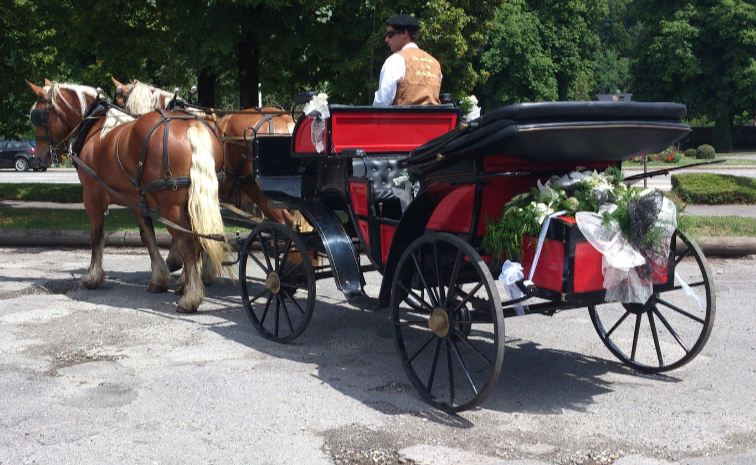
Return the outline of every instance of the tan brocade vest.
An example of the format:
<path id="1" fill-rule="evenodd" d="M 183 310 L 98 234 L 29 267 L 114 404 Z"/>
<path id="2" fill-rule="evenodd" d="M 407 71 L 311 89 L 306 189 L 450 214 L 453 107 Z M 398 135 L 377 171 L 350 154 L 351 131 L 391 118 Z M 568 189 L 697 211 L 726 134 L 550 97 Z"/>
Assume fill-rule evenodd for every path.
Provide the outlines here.
<path id="1" fill-rule="evenodd" d="M 397 83 L 397 89 L 393 105 L 440 104 L 441 69 L 439 62 L 428 53 L 418 48 L 407 48 L 398 52 L 404 59 L 406 67 L 404 78 Z"/>

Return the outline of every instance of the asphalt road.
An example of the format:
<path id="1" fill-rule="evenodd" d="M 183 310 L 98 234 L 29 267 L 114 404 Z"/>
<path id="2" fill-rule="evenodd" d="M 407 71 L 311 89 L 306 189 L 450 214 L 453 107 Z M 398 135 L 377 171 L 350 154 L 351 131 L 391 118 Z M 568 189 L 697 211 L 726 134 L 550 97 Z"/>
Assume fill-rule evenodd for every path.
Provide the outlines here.
<path id="1" fill-rule="evenodd" d="M 505 364 L 498 387 L 482 408 L 456 417 L 440 413 L 420 400 L 401 369 L 386 311 L 363 312 L 348 305 L 331 280 L 318 281 L 315 315 L 305 334 L 290 346 L 271 342 L 258 335 L 241 309 L 236 285 L 229 282 L 214 284 L 197 315 L 175 314 L 173 293 L 149 294 L 145 289 L 149 259 L 141 249 L 108 249 L 103 262 L 110 276 L 101 290 L 81 290 L 78 281 L 90 261 L 87 250 L 4 249 L 0 253 L 0 464 L 248 464 L 400 464 L 551 464 L 684 465 L 749 464 L 756 463 L 756 318 L 752 303 L 756 300 L 756 259 L 710 260 L 718 292 L 717 318 L 709 343 L 698 357 L 681 369 L 657 376 L 638 375 L 617 362 L 600 342 L 585 310 L 564 311 L 552 317 L 536 315 L 507 319 Z M 368 292 L 375 296 L 381 278 L 375 273 L 368 273 Z"/>

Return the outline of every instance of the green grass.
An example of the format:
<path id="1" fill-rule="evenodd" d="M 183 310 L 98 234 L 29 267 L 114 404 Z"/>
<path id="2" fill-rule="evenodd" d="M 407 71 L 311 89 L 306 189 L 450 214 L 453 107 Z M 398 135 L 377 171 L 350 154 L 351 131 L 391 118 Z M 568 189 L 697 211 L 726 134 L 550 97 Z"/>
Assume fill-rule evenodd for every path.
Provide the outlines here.
<path id="1" fill-rule="evenodd" d="M 80 184 L 53 184 L 20 183 L 16 184 L 0 184 L 0 199 L 5 200 L 32 201 L 41 201 L 65 203 L 77 203 L 82 202 L 82 188 Z"/>
<path id="2" fill-rule="evenodd" d="M 703 173 L 684 173 L 671 176 L 672 191 L 685 203 L 713 205 L 722 204 L 751 204 L 756 203 L 756 179 L 752 178 L 725 174 Z"/>
<path id="3" fill-rule="evenodd" d="M 681 215 L 678 226 L 683 230 L 689 233 L 693 237 L 703 237 L 707 236 L 720 237 L 756 237 L 756 218 L 741 217 L 735 216 L 697 216 Z"/>
<path id="4" fill-rule="evenodd" d="M 58 231 L 62 230 L 89 231 L 89 222 L 85 210 L 71 210 L 27 208 L 0 208 L 0 230 L 49 230 Z M 127 209 L 119 208 L 110 210 L 105 219 L 105 232 L 120 231 L 139 231 L 133 211 Z M 231 233 L 239 231 L 245 235 L 249 230 L 230 225 L 226 225 L 225 231 Z M 165 231 L 166 227 L 161 223 L 154 221 L 154 226 L 157 231 Z"/>

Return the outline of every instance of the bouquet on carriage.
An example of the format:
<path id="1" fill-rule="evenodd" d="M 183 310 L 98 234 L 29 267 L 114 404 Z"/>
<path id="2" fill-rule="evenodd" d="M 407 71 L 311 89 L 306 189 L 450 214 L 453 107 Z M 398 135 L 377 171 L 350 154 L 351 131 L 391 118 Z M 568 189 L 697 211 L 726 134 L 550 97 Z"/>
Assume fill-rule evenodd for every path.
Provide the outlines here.
<path id="1" fill-rule="evenodd" d="M 677 225 L 675 205 L 659 191 L 652 189 L 642 189 L 626 185 L 619 169 L 610 166 L 604 173 L 579 168 L 562 176 L 553 176 L 544 183 L 539 180 L 531 192 L 517 195 L 506 204 L 499 220 L 488 224 L 487 233 L 483 240 L 483 247 L 494 255 L 522 261 L 523 250 L 533 246 L 534 238 L 539 237 L 535 248 L 538 255 L 543 243 L 543 238 L 552 218 L 565 218 L 574 222 L 582 235 L 602 256 L 603 286 L 606 290 L 605 300 L 638 303 L 645 303 L 653 292 L 653 271 L 666 268 L 670 252 L 671 241 Z M 531 264 L 531 277 L 537 264 Z"/>

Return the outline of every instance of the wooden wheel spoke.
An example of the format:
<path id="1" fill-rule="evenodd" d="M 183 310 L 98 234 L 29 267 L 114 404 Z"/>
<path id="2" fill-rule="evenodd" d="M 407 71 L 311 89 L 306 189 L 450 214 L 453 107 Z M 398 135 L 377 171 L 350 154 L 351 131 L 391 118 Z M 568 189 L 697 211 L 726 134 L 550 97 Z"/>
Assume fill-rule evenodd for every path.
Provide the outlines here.
<path id="1" fill-rule="evenodd" d="M 686 283 L 689 288 L 704 286 L 707 284 L 705 281 L 696 281 L 698 282 L 690 283 Z M 684 289 L 683 285 L 678 285 L 671 288 L 669 289 L 671 290 L 677 290 Z"/>
<path id="2" fill-rule="evenodd" d="M 248 256 L 266 273 L 268 273 L 271 271 L 270 267 L 266 267 L 254 254 L 250 253 Z"/>
<path id="3" fill-rule="evenodd" d="M 246 304 L 251 307 L 251 304 L 255 302 L 257 299 L 270 292 L 270 290 L 266 288 L 264 288 L 261 292 L 251 299 L 250 298 L 249 302 Z"/>
<path id="4" fill-rule="evenodd" d="M 692 250 L 692 248 L 687 246 L 687 243 L 686 246 L 687 250 L 679 255 L 680 256 L 675 257 L 675 265 L 677 266 L 685 257 L 689 256 Z"/>
<path id="5" fill-rule="evenodd" d="M 454 291 L 456 290 L 458 276 L 461 263 L 462 251 L 458 249 L 457 252 L 451 274 L 448 286 L 449 291 L 446 296 L 445 304 L 443 305 L 448 306 L 450 301 L 454 299 L 455 295 Z"/>
<path id="6" fill-rule="evenodd" d="M 432 306 L 436 307 L 439 305 L 434 293 L 433 293 L 426 280 L 423 274 L 420 266 L 414 254 L 411 254 L 410 256 L 420 279 L 423 285 L 431 300 Z"/>
<path id="7" fill-rule="evenodd" d="M 279 338 L 280 315 L 280 299 L 277 295 L 276 298 L 274 328 L 274 333 L 276 338 Z"/>
<path id="8" fill-rule="evenodd" d="M 455 333 L 460 340 L 464 343 L 483 361 L 488 365 L 492 365 L 492 362 L 484 355 L 482 351 L 478 348 L 462 334 L 459 330 L 455 329 Z"/>
<path id="9" fill-rule="evenodd" d="M 452 358 L 449 339 L 447 337 L 446 342 L 447 365 L 449 384 L 450 404 L 454 406 L 455 393 L 454 376 L 453 369 Z"/>
<path id="10" fill-rule="evenodd" d="M 478 395 L 478 390 L 470 375 L 466 365 L 453 339 L 449 339 L 450 345 L 453 350 L 453 352 L 464 372 L 465 376 L 473 391 L 476 396 Z"/>
<path id="11" fill-rule="evenodd" d="M 451 313 L 455 313 L 465 305 L 468 303 L 468 302 L 477 291 L 483 286 L 483 282 L 479 282 L 471 292 L 467 293 L 467 294 L 461 302 L 453 309 Z M 458 292 L 462 292 L 460 289 Z"/>
<path id="12" fill-rule="evenodd" d="M 691 319 L 705 325 L 705 321 L 702 319 L 680 308 L 675 305 L 660 298 L 656 298 L 658 303 Z"/>
<path id="13" fill-rule="evenodd" d="M 288 271 L 284 274 L 280 274 L 278 278 L 283 279 L 290 275 L 304 266 L 304 262 L 297 265 L 297 266 Z"/>
<path id="14" fill-rule="evenodd" d="M 273 296 L 272 292 L 269 296 L 267 301 L 262 315 L 259 322 L 259 326 L 262 328 L 266 317 L 268 313 L 273 297 Z"/>
<path id="15" fill-rule="evenodd" d="M 282 292 L 294 303 L 297 308 L 303 315 L 307 313 L 303 310 L 299 303 L 294 299 L 293 295 L 284 290 L 280 291 Z"/>
<path id="16" fill-rule="evenodd" d="M 648 318 L 650 327 L 659 364 L 660 367 L 664 365 L 663 357 L 662 354 L 655 323 L 652 310 L 650 309 L 646 313 Z"/>
<path id="17" fill-rule="evenodd" d="M 433 246 L 434 262 L 436 274 L 436 282 L 438 286 L 437 301 L 440 303 L 445 302 L 445 298 L 441 276 L 439 261 L 439 255 L 438 251 L 437 242 L 433 242 Z"/>
<path id="18" fill-rule="evenodd" d="M 290 316 L 288 312 L 288 309 L 283 298 L 280 298 L 280 300 L 284 315 L 288 325 L 292 334 L 295 332 Z"/>
<path id="19" fill-rule="evenodd" d="M 625 313 L 614 325 L 605 335 L 606 338 L 609 339 L 611 335 L 620 325 L 630 314 L 630 312 L 626 311 Z"/>
<path id="20" fill-rule="evenodd" d="M 442 339 L 438 338 L 435 346 L 434 347 L 432 359 L 431 369 L 428 380 L 426 386 L 428 393 L 432 393 L 432 388 L 439 356 Z"/>
<path id="21" fill-rule="evenodd" d="M 292 247 L 293 241 L 290 239 L 288 239 L 288 243 L 285 249 L 284 254 L 281 260 L 281 263 L 279 269 L 279 273 L 283 273 L 284 267 L 288 264 L 288 260 L 290 252 Z"/>
<path id="22" fill-rule="evenodd" d="M 427 320 L 409 320 L 405 321 L 400 321 L 395 324 L 396 326 L 403 327 L 416 327 L 426 329 L 428 329 L 428 325 Z"/>
<path id="23" fill-rule="evenodd" d="M 274 261 L 275 269 L 280 271 L 280 267 L 278 247 L 278 233 L 277 229 L 273 229 L 273 247 Z"/>
<path id="24" fill-rule="evenodd" d="M 673 337 L 678 343 L 687 355 L 689 351 L 679 336 L 656 306 L 653 306 L 652 309 L 654 313 L 659 319 Z"/>
<path id="25" fill-rule="evenodd" d="M 271 264 L 270 257 L 268 251 L 268 246 L 265 239 L 263 235 L 262 234 L 259 236 L 261 245 L 261 249 L 265 258 L 265 262 L 267 263 L 267 270 L 273 270 L 273 268 Z"/>
<path id="26" fill-rule="evenodd" d="M 641 314 L 636 314 L 636 322 L 634 332 L 632 347 L 631 356 L 631 360 L 635 362 L 635 358 L 641 323 Z"/>
<path id="27" fill-rule="evenodd" d="M 431 333 L 429 338 L 428 339 L 412 356 L 408 358 L 407 362 L 410 363 L 431 343 L 436 336 L 434 333 Z"/>
<path id="28" fill-rule="evenodd" d="M 433 309 L 432 305 L 430 305 L 412 289 L 407 289 L 403 284 L 399 283 L 400 288 L 404 291 L 409 295 L 410 295 L 416 299 L 416 301 L 420 303 L 420 308 L 407 300 L 407 299 L 403 300 L 406 302 L 416 310 L 423 310 L 423 306 L 425 307 L 424 309 L 428 311 L 432 311 Z"/>

